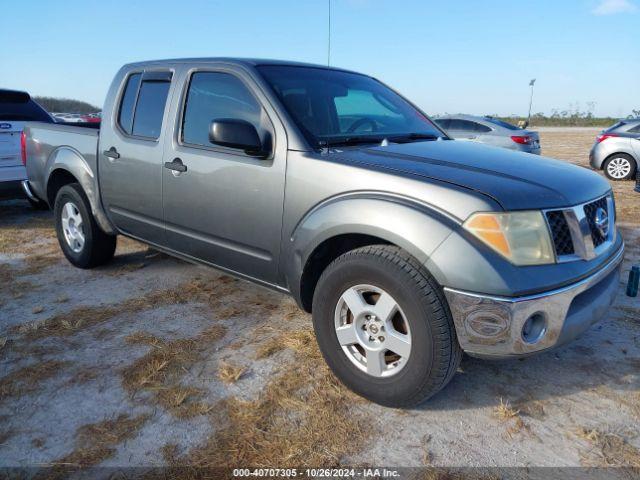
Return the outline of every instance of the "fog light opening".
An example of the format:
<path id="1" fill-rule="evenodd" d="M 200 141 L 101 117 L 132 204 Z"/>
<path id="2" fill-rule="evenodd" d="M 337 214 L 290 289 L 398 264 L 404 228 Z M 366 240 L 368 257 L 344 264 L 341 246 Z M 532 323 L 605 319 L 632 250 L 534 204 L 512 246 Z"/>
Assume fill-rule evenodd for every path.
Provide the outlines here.
<path id="1" fill-rule="evenodd" d="M 537 343 L 545 334 L 547 330 L 547 322 L 544 314 L 538 312 L 530 316 L 525 322 L 522 329 L 522 338 L 526 343 L 531 344 Z"/>

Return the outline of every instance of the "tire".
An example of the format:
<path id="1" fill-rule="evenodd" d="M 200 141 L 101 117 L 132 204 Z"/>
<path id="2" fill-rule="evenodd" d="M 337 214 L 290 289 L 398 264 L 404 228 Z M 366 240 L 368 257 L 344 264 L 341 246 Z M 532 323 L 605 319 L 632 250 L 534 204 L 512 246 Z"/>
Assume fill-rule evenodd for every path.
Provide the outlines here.
<path id="1" fill-rule="evenodd" d="M 350 251 L 337 258 L 328 266 L 319 279 L 314 295 L 312 308 L 315 333 L 321 351 L 328 365 L 339 379 L 354 392 L 374 402 L 385 406 L 407 408 L 421 403 L 441 390 L 453 378 L 461 359 L 462 351 L 458 343 L 450 311 L 439 286 L 426 270 L 412 257 L 398 247 L 383 245 L 373 245 Z M 372 310 L 376 315 L 359 314 L 355 317 L 350 305 L 365 301 L 360 312 Z M 384 349 L 389 345 L 396 349 L 386 351 L 382 357 L 370 354 L 364 347 Z M 377 318 L 394 309 L 387 306 L 395 304 L 396 313 L 391 316 L 391 323 L 385 318 Z M 344 335 L 342 345 L 338 339 L 338 326 Z M 374 336 L 382 330 L 384 334 L 380 342 Z M 403 350 L 409 354 L 390 355 Z M 353 296 L 353 291 L 359 292 L 359 299 Z M 358 340 L 352 346 L 354 332 Z M 406 339 L 410 340 L 410 348 L 406 348 Z M 365 291 L 373 287 L 374 294 Z M 383 358 L 382 362 L 375 362 L 375 358 Z M 395 338 L 394 344 L 388 343 Z"/>
<path id="2" fill-rule="evenodd" d="M 630 155 L 623 153 L 618 153 L 610 156 L 605 162 L 603 168 L 605 174 L 610 180 L 618 181 L 634 179 L 637 167 L 635 159 Z"/>
<path id="3" fill-rule="evenodd" d="M 57 193 L 54 206 L 54 214 L 57 237 L 61 248 L 65 256 L 74 266 L 85 269 L 93 268 L 105 264 L 113 258 L 116 246 L 117 237 L 104 233 L 97 224 L 91 213 L 90 204 L 80 185 L 76 183 L 64 185 Z"/>

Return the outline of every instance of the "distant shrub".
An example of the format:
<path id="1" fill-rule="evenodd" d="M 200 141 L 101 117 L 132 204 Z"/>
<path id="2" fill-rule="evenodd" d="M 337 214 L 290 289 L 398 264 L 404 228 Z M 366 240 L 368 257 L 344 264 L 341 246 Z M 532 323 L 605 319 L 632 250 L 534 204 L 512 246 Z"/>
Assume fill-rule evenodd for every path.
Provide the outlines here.
<path id="1" fill-rule="evenodd" d="M 618 118 L 608 117 L 578 117 L 568 116 L 564 117 L 560 115 L 555 116 L 553 115 L 549 116 L 540 113 L 531 116 L 530 126 L 538 126 L 542 127 L 547 126 L 569 126 L 592 127 L 607 127 L 617 122 Z M 495 117 L 513 124 L 516 125 L 521 121 L 526 121 L 526 117 L 520 116 L 495 116 Z"/>

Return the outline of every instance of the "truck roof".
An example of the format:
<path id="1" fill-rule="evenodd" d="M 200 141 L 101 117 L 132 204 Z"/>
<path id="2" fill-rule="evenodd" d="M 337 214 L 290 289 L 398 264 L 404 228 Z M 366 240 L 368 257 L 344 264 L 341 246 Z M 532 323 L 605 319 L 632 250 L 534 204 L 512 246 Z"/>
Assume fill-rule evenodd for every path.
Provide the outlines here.
<path id="1" fill-rule="evenodd" d="M 261 65 L 272 65 L 287 66 L 308 67 L 326 69 L 354 73 L 358 73 L 350 70 L 341 68 L 324 65 L 301 62 L 286 60 L 249 58 L 227 57 L 197 57 L 195 58 L 187 58 L 163 59 L 135 62 L 130 63 L 125 65 L 125 67 L 133 67 L 156 66 L 165 64 L 204 63 L 222 63 L 253 67 Z"/>

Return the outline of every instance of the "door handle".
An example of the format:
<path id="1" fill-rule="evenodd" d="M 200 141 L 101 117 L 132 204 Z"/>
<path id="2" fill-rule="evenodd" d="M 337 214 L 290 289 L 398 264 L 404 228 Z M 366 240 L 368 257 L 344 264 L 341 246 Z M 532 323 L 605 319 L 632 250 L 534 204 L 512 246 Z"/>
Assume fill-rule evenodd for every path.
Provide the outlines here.
<path id="1" fill-rule="evenodd" d="M 177 172 L 186 172 L 187 170 L 187 166 L 183 164 L 180 158 L 176 158 L 171 162 L 165 162 L 164 166 L 168 169 Z"/>
<path id="2" fill-rule="evenodd" d="M 120 154 L 117 151 L 115 147 L 112 147 L 108 150 L 103 151 L 103 155 L 111 159 L 118 159 L 120 158 Z"/>

